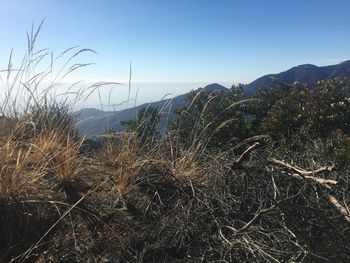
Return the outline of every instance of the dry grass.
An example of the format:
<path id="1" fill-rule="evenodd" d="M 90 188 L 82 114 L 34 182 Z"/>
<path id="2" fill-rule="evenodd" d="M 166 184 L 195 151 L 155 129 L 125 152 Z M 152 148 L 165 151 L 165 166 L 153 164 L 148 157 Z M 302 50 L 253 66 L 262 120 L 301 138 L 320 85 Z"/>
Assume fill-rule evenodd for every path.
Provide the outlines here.
<path id="1" fill-rule="evenodd" d="M 27 34 L 27 49 L 19 65 L 14 65 L 11 51 L 6 69 L 0 71 L 0 87 L 1 91 L 0 100 L 0 146 L 4 154 L 4 163 L 16 160 L 16 168 L 11 179 L 2 180 L 4 184 L 16 181 L 15 175 L 19 174 L 30 164 L 38 167 L 45 168 L 46 172 L 54 173 L 63 182 L 68 182 L 79 174 L 79 151 L 84 139 L 79 139 L 75 130 L 75 120 L 73 116 L 73 110 L 86 100 L 103 86 L 114 83 L 99 82 L 86 86 L 74 83 L 70 86 L 62 87 L 62 84 L 68 76 L 80 69 L 90 65 L 92 63 L 77 63 L 76 59 L 86 53 L 97 53 L 92 49 L 72 47 L 65 50 L 57 55 L 50 49 L 43 49 L 37 50 L 36 45 L 44 20 L 37 27 L 33 26 Z M 24 149 L 20 149 L 23 145 L 27 145 Z M 3 171 L 8 168 L 4 165 Z"/>
<path id="2" fill-rule="evenodd" d="M 107 154 L 107 160 L 113 160 L 113 164 L 115 168 L 114 176 L 115 186 L 118 196 L 123 197 L 127 193 L 131 191 L 136 185 L 139 179 L 140 181 L 141 171 L 145 163 L 145 159 L 138 146 L 137 145 L 137 138 L 136 134 L 132 133 L 118 133 L 118 143 L 115 142 L 115 140 L 111 141 L 112 140 L 107 141 L 104 152 L 105 157 Z"/>
<path id="3" fill-rule="evenodd" d="M 63 183 L 68 183 L 78 176 L 82 168 L 81 166 L 82 162 L 79 153 L 80 148 L 84 140 L 76 141 L 68 135 L 67 137 L 59 147 L 50 159 L 51 163 L 56 175 L 58 176 Z"/>
<path id="4" fill-rule="evenodd" d="M 23 194 L 23 191 L 33 186 L 34 183 L 44 175 L 44 171 L 43 166 L 39 163 L 33 163 L 30 157 L 31 156 L 32 148 L 30 147 L 23 147 L 20 142 L 16 142 L 9 140 L 0 146 L 0 199 L 2 200 L 17 196 L 18 195 Z"/>
<path id="5" fill-rule="evenodd" d="M 27 35 L 28 40 L 27 44 L 28 48 L 18 66 L 13 64 L 12 51 L 9 58 L 6 69 L 0 71 L 0 209 L 0 220 L 3 225 L 0 229 L 0 234 L 5 237 L 0 241 L 1 248 L 0 252 L 9 252 L 3 249 L 21 244 L 30 228 L 34 231 L 33 237 L 37 236 L 39 229 L 47 227 L 45 223 L 41 226 L 30 226 L 31 222 L 40 222 L 40 218 L 47 210 L 44 199 L 52 197 L 52 190 L 57 183 L 66 185 L 74 182 L 81 169 L 82 159 L 80 153 L 80 149 L 84 140 L 76 134 L 74 124 L 73 110 L 101 87 L 110 83 L 100 82 L 87 86 L 79 85 L 79 89 L 75 84 L 65 88 L 61 88 L 65 78 L 79 69 L 89 65 L 90 63 L 78 63 L 74 61 L 86 52 L 95 53 L 92 49 L 78 49 L 74 47 L 67 49 L 56 56 L 52 50 L 46 49 L 36 50 L 36 42 L 42 26 L 43 21 L 37 28 L 33 27 Z M 37 205 L 27 210 L 27 204 L 28 200 Z M 4 256 L 0 254 L 0 262 Z"/>
<path id="6" fill-rule="evenodd" d="M 168 140 L 162 140 L 154 143 L 149 147 L 146 148 L 138 143 L 137 135 L 134 133 L 123 132 L 118 134 L 117 140 L 107 140 L 104 145 L 102 153 L 103 158 L 110 161 L 113 165 L 114 169 L 114 180 L 116 191 L 121 198 L 137 187 L 145 182 L 152 183 L 163 179 L 169 176 L 175 180 L 187 184 L 187 182 L 205 185 L 209 184 L 218 173 L 222 172 L 223 167 L 220 163 L 219 156 L 208 156 L 203 153 L 203 149 L 196 149 L 195 151 L 193 146 L 188 149 L 173 149 Z"/>
<path id="7" fill-rule="evenodd" d="M 61 131 L 55 130 L 47 132 L 42 132 L 38 137 L 33 140 L 33 145 L 36 150 L 33 154 L 33 159 L 38 163 L 45 163 L 47 171 L 53 174 L 58 177 L 59 181 L 66 184 L 74 180 L 77 176 L 81 170 L 81 161 L 80 150 L 81 146 L 84 141 L 83 139 L 78 139 L 78 140 L 68 133 L 63 135 Z"/>

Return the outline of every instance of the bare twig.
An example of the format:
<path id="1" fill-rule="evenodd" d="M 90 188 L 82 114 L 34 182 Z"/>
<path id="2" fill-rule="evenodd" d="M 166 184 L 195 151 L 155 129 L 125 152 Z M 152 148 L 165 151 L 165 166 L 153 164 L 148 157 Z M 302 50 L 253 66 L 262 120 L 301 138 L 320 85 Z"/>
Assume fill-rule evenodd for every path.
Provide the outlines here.
<path id="1" fill-rule="evenodd" d="M 255 143 L 243 152 L 241 156 L 234 161 L 234 165 L 239 165 L 249 156 L 251 152 L 261 146 L 262 145 L 258 142 Z"/>
<path id="2" fill-rule="evenodd" d="M 236 229 L 230 226 L 226 226 L 226 228 L 233 230 L 235 234 L 238 234 L 245 231 L 246 230 L 257 220 L 263 215 L 272 212 L 277 206 L 277 204 L 275 204 L 267 208 L 263 209 L 259 209 L 251 220 L 242 227 L 240 229 Z"/>

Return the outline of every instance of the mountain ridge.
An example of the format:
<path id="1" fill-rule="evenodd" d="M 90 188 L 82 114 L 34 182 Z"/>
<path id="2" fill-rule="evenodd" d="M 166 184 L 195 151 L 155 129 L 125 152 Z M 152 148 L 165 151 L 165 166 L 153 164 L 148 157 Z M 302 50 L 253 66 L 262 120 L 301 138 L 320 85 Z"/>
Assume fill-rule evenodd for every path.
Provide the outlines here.
<path id="1" fill-rule="evenodd" d="M 173 113 L 175 109 L 185 107 L 187 103 L 187 97 L 189 93 L 185 93 L 170 99 L 161 99 L 163 100 L 143 104 L 135 107 L 117 111 L 104 111 L 93 108 L 88 108 L 82 109 L 76 112 L 78 123 L 77 127 L 80 133 L 88 137 L 95 137 L 104 134 L 106 129 L 110 128 L 119 131 L 123 130 L 125 128 L 119 123 L 121 121 L 135 118 L 138 111 L 144 107 L 155 106 L 159 109 L 164 108 L 163 112 Z M 320 67 L 312 64 L 304 64 L 293 67 L 285 71 L 278 73 L 265 75 L 244 86 L 244 91 L 248 96 L 252 96 L 261 86 L 267 86 L 272 83 L 273 80 L 277 80 L 278 82 L 291 84 L 297 81 L 307 84 L 311 84 L 316 81 L 329 79 L 337 77 L 350 77 L 350 60 L 346 60 L 338 64 L 325 66 Z M 213 83 L 201 88 L 208 91 L 219 90 L 228 91 L 228 88 L 217 83 Z M 172 117 L 173 114 L 167 114 L 167 116 L 162 116 L 160 121 L 163 128 L 167 119 Z"/>
<path id="2" fill-rule="evenodd" d="M 271 74 L 265 75 L 259 78 L 248 84 L 244 87 L 246 94 L 250 95 L 254 94 L 256 90 L 260 87 L 264 85 L 269 85 L 275 79 L 280 82 L 290 84 L 296 81 L 299 81 L 306 84 L 311 84 L 315 81 L 320 80 L 324 80 L 333 78 L 338 77 L 345 77 L 350 76 L 350 60 L 346 60 L 338 64 L 325 66 L 318 66 L 311 64 L 304 64 L 294 67 L 282 72 L 275 74 Z"/>

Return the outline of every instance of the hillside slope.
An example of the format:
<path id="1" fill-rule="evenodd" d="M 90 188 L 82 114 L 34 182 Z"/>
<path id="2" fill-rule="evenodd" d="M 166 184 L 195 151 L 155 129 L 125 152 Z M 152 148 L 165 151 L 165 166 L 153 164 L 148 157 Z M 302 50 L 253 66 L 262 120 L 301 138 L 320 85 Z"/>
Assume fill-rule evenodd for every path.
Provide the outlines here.
<path id="1" fill-rule="evenodd" d="M 338 77 L 346 77 L 350 76 L 350 60 L 348 60 L 338 64 L 320 67 L 310 64 L 299 65 L 288 70 L 277 74 L 271 74 L 263 76 L 259 78 L 247 85 L 245 85 L 245 90 L 246 94 L 251 95 L 260 87 L 263 85 L 268 85 L 275 79 L 280 82 L 290 84 L 296 81 L 299 81 L 306 84 L 310 84 L 317 80 L 324 80 L 333 78 Z"/>
<path id="2" fill-rule="evenodd" d="M 120 124 L 120 121 L 132 119 L 136 117 L 137 112 L 141 109 L 145 107 L 151 106 L 155 106 L 164 113 L 161 117 L 160 123 L 160 127 L 164 127 L 168 119 L 172 117 L 175 110 L 186 106 L 188 93 L 186 93 L 181 95 L 177 96 L 172 99 L 166 99 L 150 103 L 146 103 L 133 108 L 117 111 L 103 111 L 96 109 L 90 108 L 86 108 L 76 112 L 78 120 L 78 128 L 80 133 L 87 137 L 95 137 L 105 133 L 105 129 L 112 129 L 116 131 L 120 131 L 125 128 Z M 215 83 L 205 86 L 203 89 L 207 91 L 220 90 L 227 90 L 227 88 L 219 84 Z"/>

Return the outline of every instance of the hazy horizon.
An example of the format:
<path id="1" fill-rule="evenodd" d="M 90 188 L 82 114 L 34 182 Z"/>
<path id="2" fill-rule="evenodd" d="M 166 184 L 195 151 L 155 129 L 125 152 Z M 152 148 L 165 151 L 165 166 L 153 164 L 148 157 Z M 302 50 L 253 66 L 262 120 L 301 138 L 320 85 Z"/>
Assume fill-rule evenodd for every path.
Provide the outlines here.
<path id="1" fill-rule="evenodd" d="M 226 82 L 152 82 L 131 82 L 130 98 L 129 95 L 129 89 L 128 82 L 122 80 L 121 85 L 113 85 L 102 87 L 100 90 L 102 101 L 102 109 L 106 111 L 113 110 L 121 110 L 132 107 L 165 99 L 170 99 L 172 98 L 206 86 L 213 83 L 217 83 L 228 88 L 237 83 Z M 92 108 L 101 109 L 101 104 L 98 96 L 92 96 L 79 108 Z M 129 102 L 127 101 L 129 96 Z"/>

